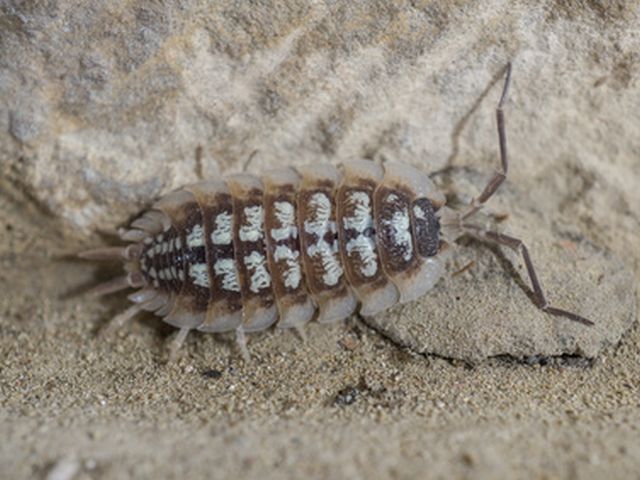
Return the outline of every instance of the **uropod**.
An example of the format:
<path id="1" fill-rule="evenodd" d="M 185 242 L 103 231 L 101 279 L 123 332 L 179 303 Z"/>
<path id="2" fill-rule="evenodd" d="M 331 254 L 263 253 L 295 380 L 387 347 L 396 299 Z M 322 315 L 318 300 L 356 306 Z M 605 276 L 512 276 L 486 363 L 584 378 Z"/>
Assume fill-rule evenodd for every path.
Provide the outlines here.
<path id="1" fill-rule="evenodd" d="M 490 179 L 478 197 L 459 211 L 445 206 L 445 197 L 424 172 L 403 163 L 387 162 L 382 165 L 366 160 L 351 160 L 337 168 L 327 164 L 268 171 L 261 175 L 239 174 L 188 185 L 167 194 L 119 233 L 126 246 L 98 248 L 80 253 L 80 257 L 93 260 L 122 260 L 126 274 L 93 288 L 95 294 L 106 294 L 130 288 L 137 289 L 127 297 L 134 304 L 114 318 L 109 327 L 119 327 L 142 311 L 153 312 L 165 322 L 180 329 L 170 348 L 174 354 L 192 329 L 205 332 L 235 332 L 241 352 L 248 358 L 245 333 L 261 331 L 273 326 L 300 329 L 313 318 L 325 324 L 341 320 L 358 310 L 362 316 L 372 316 L 399 303 L 409 302 L 427 293 L 444 273 L 443 250 L 465 234 L 518 251 L 522 256 L 532 287 L 534 304 L 546 313 L 591 326 L 592 322 L 577 314 L 548 304 L 526 245 L 520 239 L 489 229 L 473 218 L 506 180 L 508 165 L 504 113 L 511 77 L 511 64 L 507 65 L 502 93 L 496 111 L 501 170 Z"/>

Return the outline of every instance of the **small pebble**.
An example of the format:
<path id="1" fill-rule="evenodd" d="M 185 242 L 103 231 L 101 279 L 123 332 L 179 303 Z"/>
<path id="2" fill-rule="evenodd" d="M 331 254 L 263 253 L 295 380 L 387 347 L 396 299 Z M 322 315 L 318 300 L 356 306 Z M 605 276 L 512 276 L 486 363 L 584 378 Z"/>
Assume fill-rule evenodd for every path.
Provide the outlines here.
<path id="1" fill-rule="evenodd" d="M 359 392 L 357 388 L 353 386 L 347 386 L 339 391 L 336 396 L 334 400 L 334 405 L 343 406 L 349 405 L 353 404 L 356 400 Z"/>
<path id="2" fill-rule="evenodd" d="M 216 369 L 210 369 L 202 372 L 202 376 L 209 379 L 217 379 L 221 378 L 222 374 L 222 372 Z"/>

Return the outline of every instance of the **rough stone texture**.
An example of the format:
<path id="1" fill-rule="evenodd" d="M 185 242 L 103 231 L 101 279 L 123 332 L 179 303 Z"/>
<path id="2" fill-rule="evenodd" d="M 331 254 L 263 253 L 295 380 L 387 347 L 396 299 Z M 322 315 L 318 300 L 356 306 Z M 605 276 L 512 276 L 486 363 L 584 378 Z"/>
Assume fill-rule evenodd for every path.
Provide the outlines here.
<path id="1" fill-rule="evenodd" d="M 76 472 L 76 477 L 283 478 L 536 477 L 627 478 L 637 474 L 639 466 L 640 331 L 636 324 L 614 345 L 633 318 L 640 267 L 640 79 L 640 9 L 636 1 L 341 2 L 56 1 L 0 3 L 0 438 L 0 470 L 15 479 Z M 162 193 L 189 181 L 245 169 L 255 173 L 278 165 L 341 161 L 352 156 L 406 161 L 432 173 L 445 190 L 467 199 L 476 194 L 497 164 L 494 113 L 503 65 L 512 59 L 514 71 L 507 121 L 512 167 L 506 188 L 491 202 L 490 210 L 511 215 L 502 228 L 528 241 L 551 301 L 593 317 L 599 326 L 588 330 L 537 312 L 526 296 L 520 260 L 471 242 L 451 259 L 452 272 L 474 259 L 475 267 L 446 281 L 419 303 L 392 311 L 383 319 L 396 330 L 386 333 L 414 349 L 472 361 L 503 353 L 526 358 L 533 366 L 493 357 L 473 367 L 400 348 L 355 319 L 334 328 L 311 325 L 304 345 L 288 332 L 275 331 L 251 337 L 252 364 L 241 364 L 230 340 L 210 335 L 193 335 L 176 365 L 162 365 L 163 341 L 170 331 L 149 318 L 135 322 L 117 338 L 96 337 L 96 329 L 124 306 L 120 296 L 99 301 L 69 295 L 112 273 L 60 257 L 100 238 L 93 233 L 116 228 Z M 595 360 L 533 356 L 576 353 L 590 357 L 600 352 Z M 222 372 L 216 380 L 201 374 L 213 370 Z"/>
<path id="2" fill-rule="evenodd" d="M 278 165 L 337 161 L 353 156 L 406 161 L 434 171 L 449 164 L 488 163 L 497 150 L 491 116 L 495 95 L 485 101 L 464 126 L 460 124 L 508 60 L 514 61 L 514 80 L 509 119 L 512 150 L 523 166 L 513 172 L 512 181 L 540 174 L 568 157 L 582 169 L 609 178 L 604 169 L 639 151 L 638 47 L 638 9 L 630 2 L 606 8 L 593 1 L 573 6 L 550 2 L 533 7 L 518 3 L 428 2 L 320 2 L 312 6 L 299 2 L 228 3 L 224 2 L 111 2 L 104 8 L 97 3 L 69 1 L 4 7 L 0 91 L 3 99 L 0 126 L 3 163 L 14 164 L 13 178 L 39 203 L 82 232 L 118 225 L 160 194 L 199 177 L 240 170 L 250 158 L 250 172 Z M 640 192 L 628 189 L 630 205 L 640 205 Z"/>

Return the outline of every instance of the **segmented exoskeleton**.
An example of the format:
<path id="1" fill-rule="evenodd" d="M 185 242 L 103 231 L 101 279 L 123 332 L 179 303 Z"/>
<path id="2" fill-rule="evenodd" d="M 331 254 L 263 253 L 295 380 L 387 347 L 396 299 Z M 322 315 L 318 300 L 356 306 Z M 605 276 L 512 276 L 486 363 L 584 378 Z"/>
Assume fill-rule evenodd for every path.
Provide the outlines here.
<path id="1" fill-rule="evenodd" d="M 112 321 L 119 326 L 141 311 L 150 311 L 180 329 L 175 345 L 179 346 L 191 329 L 209 332 L 234 331 L 246 356 L 244 333 L 264 330 L 274 324 L 284 328 L 300 328 L 314 318 L 321 322 L 333 322 L 347 317 L 356 311 L 368 317 L 397 304 L 412 301 L 432 288 L 444 272 L 441 252 L 464 233 L 521 251 L 532 284 L 535 304 L 544 311 L 590 325 L 584 317 L 547 305 L 526 247 L 519 239 L 488 230 L 471 219 L 505 180 L 508 168 L 503 109 L 511 77 L 508 65 L 504 89 L 496 111 L 502 171 L 494 175 L 478 198 L 462 212 L 445 207 L 445 198 L 428 176 L 410 165 L 388 162 L 381 166 L 369 160 L 352 160 L 337 168 L 326 164 L 269 171 L 260 176 L 239 174 L 186 186 L 164 196 L 120 234 L 122 239 L 133 243 L 127 246 L 89 250 L 80 256 L 92 259 L 123 258 L 127 275 L 99 286 L 97 293 L 107 293 L 131 287 L 139 289 L 127 297 L 135 304 Z"/>

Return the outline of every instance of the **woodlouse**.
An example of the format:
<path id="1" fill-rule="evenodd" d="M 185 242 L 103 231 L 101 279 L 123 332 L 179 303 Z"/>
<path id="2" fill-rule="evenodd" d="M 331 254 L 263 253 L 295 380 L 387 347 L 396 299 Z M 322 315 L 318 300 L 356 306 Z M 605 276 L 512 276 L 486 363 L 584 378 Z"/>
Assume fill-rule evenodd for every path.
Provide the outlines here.
<path id="1" fill-rule="evenodd" d="M 277 322 L 280 328 L 299 328 L 314 318 L 321 322 L 333 322 L 347 317 L 358 308 L 362 315 L 373 315 L 400 302 L 410 302 L 432 289 L 444 271 L 441 254 L 446 247 L 465 233 L 521 252 L 533 288 L 534 302 L 543 311 L 588 325 L 592 322 L 576 314 L 548 305 L 523 241 L 491 230 L 470 221 L 506 179 L 508 164 L 503 110 L 509 87 L 512 66 L 508 65 L 496 116 L 502 170 L 492 177 L 478 197 L 462 211 L 451 210 L 429 177 L 410 165 L 388 162 L 382 166 L 364 159 L 344 163 L 340 170 L 326 164 L 276 170 L 259 177 L 243 173 L 183 187 L 164 196 L 120 234 L 123 240 L 131 242 L 128 246 L 94 249 L 79 254 L 86 259 L 123 259 L 127 274 L 96 287 L 95 293 L 104 294 L 132 287 L 139 289 L 128 297 L 134 304 L 112 320 L 112 325 L 120 326 L 141 311 L 151 311 L 180 330 L 172 347 L 175 352 L 191 329 L 209 332 L 235 331 L 242 353 L 247 356 L 244 333 L 264 330 Z"/>

